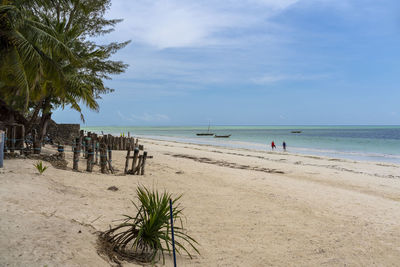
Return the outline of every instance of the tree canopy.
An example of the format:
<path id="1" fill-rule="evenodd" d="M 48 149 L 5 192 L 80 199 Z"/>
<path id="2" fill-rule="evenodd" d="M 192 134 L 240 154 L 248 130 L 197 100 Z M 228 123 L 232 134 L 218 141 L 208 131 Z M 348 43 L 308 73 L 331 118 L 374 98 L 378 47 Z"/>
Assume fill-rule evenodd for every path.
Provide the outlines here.
<path id="1" fill-rule="evenodd" d="M 104 80 L 111 79 L 111 75 L 123 73 L 128 66 L 120 61 L 110 60 L 111 56 L 129 43 L 129 41 L 121 43 L 114 42 L 107 44 L 97 44 L 95 38 L 113 31 L 116 24 L 122 20 L 116 19 L 106 19 L 104 15 L 111 5 L 111 0 L 32 0 L 28 1 L 20 0 L 0 0 L 0 98 L 13 109 L 22 112 L 31 122 L 36 120 L 41 112 L 42 124 L 51 117 L 51 112 L 54 108 L 69 106 L 81 113 L 83 119 L 81 107 L 82 103 L 92 110 L 99 110 L 97 100 L 102 94 L 111 93 L 114 89 L 105 86 Z"/>

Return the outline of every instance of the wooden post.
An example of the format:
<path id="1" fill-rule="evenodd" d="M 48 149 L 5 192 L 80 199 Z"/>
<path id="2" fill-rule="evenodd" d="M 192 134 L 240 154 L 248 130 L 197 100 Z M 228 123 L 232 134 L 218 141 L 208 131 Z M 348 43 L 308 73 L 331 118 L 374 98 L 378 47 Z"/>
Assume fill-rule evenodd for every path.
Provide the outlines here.
<path id="1" fill-rule="evenodd" d="M 134 174 L 135 174 L 139 175 L 140 173 L 141 166 L 143 158 L 142 154 L 141 156 L 140 154 L 139 157 L 138 164 L 135 171 L 134 170 Z"/>
<path id="2" fill-rule="evenodd" d="M 136 163 L 138 158 L 139 152 L 139 151 L 136 147 L 134 150 L 132 165 L 131 173 L 134 174 L 136 170 Z"/>
<path id="3" fill-rule="evenodd" d="M 100 159 L 101 173 L 108 173 L 107 166 L 107 160 L 106 145 L 103 143 L 101 143 L 100 146 Z"/>
<path id="4" fill-rule="evenodd" d="M 133 147 L 135 144 L 135 138 L 131 137 L 130 146 L 132 150 L 133 148 Z"/>
<path id="5" fill-rule="evenodd" d="M 99 163 L 98 159 L 99 149 L 99 143 L 100 142 L 96 141 L 95 152 L 95 164 L 98 165 Z"/>
<path id="6" fill-rule="evenodd" d="M 112 152 L 111 147 L 112 146 L 108 145 L 108 166 L 111 173 L 114 174 L 114 171 L 112 165 Z"/>
<path id="7" fill-rule="evenodd" d="M 61 159 L 65 159 L 64 146 L 59 144 L 58 147 L 58 155 Z"/>
<path id="8" fill-rule="evenodd" d="M 92 156 L 92 167 L 93 169 L 93 165 L 95 164 L 95 148 L 96 138 L 93 136 L 92 135 L 91 147 L 93 155 Z"/>
<path id="9" fill-rule="evenodd" d="M 80 150 L 79 148 L 80 154 L 82 152 L 83 153 L 84 146 L 83 145 L 83 138 L 84 138 L 81 134 L 79 137 L 79 146 Z M 80 131 L 83 132 L 83 130 Z"/>
<path id="10" fill-rule="evenodd" d="M 84 136 L 82 140 L 82 147 L 81 151 L 82 153 L 82 157 L 84 157 L 85 159 L 86 155 L 85 157 L 86 153 L 86 137 Z"/>
<path id="11" fill-rule="evenodd" d="M 74 150 L 73 148 L 74 153 L 73 156 L 73 170 L 74 170 L 78 171 L 78 167 L 80 152 L 80 146 L 81 148 L 80 141 L 81 140 L 80 138 L 76 138 L 75 141 Z"/>
<path id="12" fill-rule="evenodd" d="M 88 135 L 86 138 L 85 136 L 85 157 L 87 160 L 88 156 L 88 150 L 90 147 L 91 139 Z"/>
<path id="13" fill-rule="evenodd" d="M 11 153 L 15 152 L 16 138 L 16 127 L 15 125 L 11 125 L 11 142 L 10 151 Z"/>
<path id="14" fill-rule="evenodd" d="M 9 139 L 8 134 L 8 129 L 6 126 L 4 136 L 4 153 L 5 153 L 7 152 L 9 147 L 8 142 Z"/>
<path id="15" fill-rule="evenodd" d="M 132 148 L 128 147 L 126 159 L 125 165 L 124 174 L 127 174 L 128 173 L 129 161 L 131 150 L 131 149 Z"/>
<path id="16" fill-rule="evenodd" d="M 143 154 L 143 158 L 142 162 L 141 173 L 139 174 L 144 175 L 145 171 L 145 165 L 147 156 L 147 152 L 146 150 Z"/>
<path id="17" fill-rule="evenodd" d="M 92 172 L 93 166 L 93 155 L 94 155 L 92 147 L 89 146 L 87 155 L 88 153 L 87 164 L 87 169 L 85 169 L 89 172 Z"/>
<path id="18" fill-rule="evenodd" d="M 5 135 L 5 132 L 1 130 L 0 131 L 0 168 L 3 168 L 4 154 Z"/>

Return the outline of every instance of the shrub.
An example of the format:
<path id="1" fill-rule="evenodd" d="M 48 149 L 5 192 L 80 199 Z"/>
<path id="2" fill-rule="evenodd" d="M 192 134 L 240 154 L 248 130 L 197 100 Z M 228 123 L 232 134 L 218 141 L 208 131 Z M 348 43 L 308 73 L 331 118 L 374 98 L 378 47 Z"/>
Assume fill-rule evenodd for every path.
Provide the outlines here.
<path id="1" fill-rule="evenodd" d="M 133 258 L 140 261 L 147 262 L 155 262 L 157 254 L 160 261 L 161 254 L 165 263 L 164 251 L 171 255 L 172 243 L 170 223 L 169 199 L 172 199 L 173 209 L 175 245 L 177 253 L 181 253 L 181 250 L 185 251 L 190 258 L 193 257 L 184 245 L 188 245 L 198 253 L 199 252 L 195 245 L 199 243 L 187 234 L 183 226 L 182 217 L 182 209 L 178 201 L 182 195 L 179 196 L 173 200 L 171 194 L 165 191 L 161 193 L 157 191 L 151 191 L 144 187 L 139 186 L 137 190 L 139 205 L 132 203 L 137 210 L 137 214 L 133 217 L 128 215 L 123 215 L 122 223 L 99 235 L 103 240 L 108 243 L 108 248 L 111 249 L 124 259 L 128 259 Z M 179 224 L 175 225 L 178 220 Z"/>
<path id="2" fill-rule="evenodd" d="M 38 161 L 36 164 L 34 164 L 35 167 L 38 171 L 40 175 L 49 167 L 45 166 L 44 166 L 42 161 Z"/>

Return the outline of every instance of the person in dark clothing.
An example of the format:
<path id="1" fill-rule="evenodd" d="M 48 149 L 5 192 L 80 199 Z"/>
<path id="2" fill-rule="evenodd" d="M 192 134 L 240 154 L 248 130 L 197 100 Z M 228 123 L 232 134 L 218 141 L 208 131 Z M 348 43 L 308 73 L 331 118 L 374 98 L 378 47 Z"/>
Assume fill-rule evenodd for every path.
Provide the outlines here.
<path id="1" fill-rule="evenodd" d="M 286 142 L 284 140 L 282 146 L 283 146 L 283 150 L 286 151 Z"/>

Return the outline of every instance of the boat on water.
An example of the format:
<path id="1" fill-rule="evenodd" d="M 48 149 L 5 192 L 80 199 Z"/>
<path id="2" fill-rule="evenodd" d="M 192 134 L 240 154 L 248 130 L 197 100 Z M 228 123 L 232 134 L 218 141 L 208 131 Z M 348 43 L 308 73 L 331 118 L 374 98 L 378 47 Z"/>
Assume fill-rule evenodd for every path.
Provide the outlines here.
<path id="1" fill-rule="evenodd" d="M 291 133 L 301 133 L 303 131 L 291 131 Z"/>
<path id="2" fill-rule="evenodd" d="M 215 134 L 213 133 L 198 133 L 195 135 L 200 136 L 212 136 Z"/>
<path id="3" fill-rule="evenodd" d="M 215 138 L 228 138 L 232 135 L 228 134 L 230 135 L 214 135 Z"/>
<path id="4" fill-rule="evenodd" d="M 198 136 L 213 136 L 214 134 L 215 133 L 211 133 L 210 130 L 210 123 L 209 123 L 207 132 L 199 133 L 195 134 Z"/>

